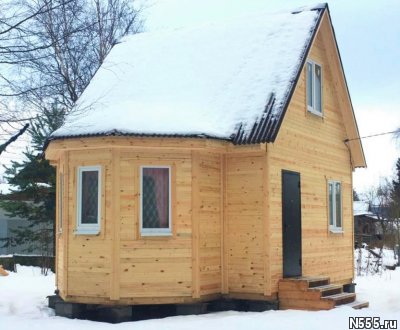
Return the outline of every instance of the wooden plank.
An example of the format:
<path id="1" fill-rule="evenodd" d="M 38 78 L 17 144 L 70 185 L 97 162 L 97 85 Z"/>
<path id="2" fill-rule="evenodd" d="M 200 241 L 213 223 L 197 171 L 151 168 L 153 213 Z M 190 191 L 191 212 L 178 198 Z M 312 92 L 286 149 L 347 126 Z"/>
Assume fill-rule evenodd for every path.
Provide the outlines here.
<path id="1" fill-rule="evenodd" d="M 228 155 L 226 166 L 226 192 L 227 238 L 229 243 L 227 248 L 228 262 L 227 268 L 228 274 L 228 292 L 256 293 L 264 293 L 265 285 L 265 254 L 263 238 L 264 237 L 262 220 L 263 216 L 263 173 L 265 164 L 263 164 L 263 156 L 251 157 L 234 157 L 237 155 Z"/>
<path id="2" fill-rule="evenodd" d="M 114 149 L 112 153 L 113 155 L 113 163 L 111 176 L 112 180 L 112 195 L 110 196 L 111 200 L 112 219 L 110 219 L 112 223 L 112 235 L 113 233 L 111 248 L 112 262 L 112 266 L 110 296 L 110 300 L 119 300 L 120 296 L 120 220 L 121 222 L 120 215 L 120 152 L 118 149 Z"/>
<path id="3" fill-rule="evenodd" d="M 192 298 L 200 298 L 199 265 L 199 225 L 199 211 L 200 207 L 199 184 L 200 169 L 199 166 L 200 158 L 197 153 L 192 151 L 192 216 Z"/>
<path id="4" fill-rule="evenodd" d="M 277 294 L 273 294 L 269 296 L 265 296 L 264 294 L 256 293 L 252 293 L 232 292 L 228 293 L 230 294 L 224 295 L 223 296 L 224 298 L 233 299 L 255 300 L 269 301 L 273 301 L 278 299 Z"/>
<path id="5" fill-rule="evenodd" d="M 69 160 L 69 154 L 68 150 L 63 152 L 65 177 L 64 192 L 65 193 L 64 200 L 65 206 L 64 210 L 65 218 L 64 224 L 63 243 L 64 243 L 63 250 L 63 269 L 57 271 L 63 272 L 63 287 L 59 289 L 67 295 L 68 293 L 68 252 L 69 246 L 68 248 L 68 243 L 72 228 L 71 229 L 70 209 L 69 204 L 70 188 L 71 180 Z"/>
<path id="6" fill-rule="evenodd" d="M 55 284 L 56 288 L 58 288 L 59 280 L 59 273 L 57 269 L 59 265 L 59 257 L 63 255 L 59 253 L 60 247 L 59 249 L 60 239 L 60 208 L 63 204 L 63 202 L 61 202 L 61 206 L 59 202 L 61 199 L 61 193 L 60 186 L 59 184 L 62 171 L 62 160 L 60 160 L 58 164 L 58 166 L 55 166 L 56 176 L 56 199 L 55 216 L 56 222 L 55 227 L 54 238 L 55 246 L 53 247 L 55 255 L 55 258 L 54 258 L 56 274 L 55 279 Z"/>
<path id="7" fill-rule="evenodd" d="M 222 265 L 221 252 L 222 247 L 221 242 L 222 231 L 221 208 L 222 203 L 221 188 L 221 155 L 217 155 L 213 153 L 202 152 L 197 154 L 198 172 L 199 206 L 198 210 L 199 224 L 199 273 L 200 295 L 204 295 L 221 292 L 221 269 Z"/>
<path id="8" fill-rule="evenodd" d="M 72 302 L 88 304 L 105 305 L 146 305 L 169 304 L 179 304 L 190 303 L 205 302 L 215 300 L 220 298 L 220 294 L 212 294 L 210 295 L 205 295 L 198 299 L 194 299 L 190 296 L 168 296 L 160 297 L 162 296 L 146 297 L 124 297 L 117 301 L 112 301 L 106 298 L 102 297 L 87 297 L 80 295 L 75 295 L 63 296 L 64 301 L 68 302 Z"/>
<path id="9" fill-rule="evenodd" d="M 330 301 L 326 300 L 326 301 L 319 300 L 319 301 L 308 300 L 280 299 L 279 302 L 279 309 L 283 310 L 288 309 L 310 310 L 329 310 L 333 308 L 334 308 L 334 303 Z"/>
<path id="10" fill-rule="evenodd" d="M 263 237 L 264 263 L 264 295 L 269 296 L 271 293 L 270 263 L 270 257 L 269 259 L 270 251 L 270 217 L 269 213 L 270 209 L 269 204 L 270 188 L 269 181 L 269 159 L 267 145 L 266 147 L 266 152 L 263 158 L 264 167 L 263 168 L 263 179 L 262 177 L 263 185 L 263 214 L 262 218 L 263 228 Z"/>
<path id="11" fill-rule="evenodd" d="M 306 292 L 298 291 L 280 290 L 282 289 L 279 290 L 279 299 L 286 300 L 309 300 L 318 301 L 322 298 L 320 292 L 316 291 L 304 291 Z"/>

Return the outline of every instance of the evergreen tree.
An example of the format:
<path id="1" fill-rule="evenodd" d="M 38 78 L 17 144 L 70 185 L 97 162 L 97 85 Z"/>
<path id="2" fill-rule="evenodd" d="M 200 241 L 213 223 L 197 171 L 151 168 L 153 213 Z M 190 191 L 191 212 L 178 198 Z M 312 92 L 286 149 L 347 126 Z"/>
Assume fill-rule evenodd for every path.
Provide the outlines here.
<path id="1" fill-rule="evenodd" d="M 399 157 L 396 163 L 396 168 L 395 177 L 392 181 L 392 196 L 391 196 L 393 201 L 398 203 L 400 206 L 400 159 Z"/>
<path id="2" fill-rule="evenodd" d="M 53 109 L 44 112 L 44 115 L 32 121 L 28 130 L 32 143 L 32 148 L 24 152 L 25 159 L 21 162 L 13 161 L 10 167 L 7 167 L 5 172 L 7 181 L 16 187 L 14 191 L 12 200 L 6 200 L 0 201 L 0 206 L 6 210 L 9 216 L 22 218 L 29 220 L 29 226 L 14 230 L 14 239 L 6 244 L 17 245 L 28 245 L 27 252 L 32 252 L 32 250 L 39 250 L 42 257 L 42 270 L 47 273 L 50 263 L 50 259 L 54 254 L 54 245 L 55 213 L 56 174 L 55 170 L 42 155 L 42 149 L 46 140 L 52 132 L 61 126 L 64 118 L 64 111 L 53 107 Z"/>
<path id="3" fill-rule="evenodd" d="M 354 188 L 353 190 L 353 201 L 360 201 L 359 195 L 358 194 Z"/>
<path id="4" fill-rule="evenodd" d="M 393 224 L 398 246 L 397 247 L 397 251 L 398 265 L 400 265 L 400 158 L 397 159 L 396 165 L 396 169 L 394 179 L 392 180 L 391 195 L 391 201 L 390 210 L 391 216 L 393 220 Z"/>

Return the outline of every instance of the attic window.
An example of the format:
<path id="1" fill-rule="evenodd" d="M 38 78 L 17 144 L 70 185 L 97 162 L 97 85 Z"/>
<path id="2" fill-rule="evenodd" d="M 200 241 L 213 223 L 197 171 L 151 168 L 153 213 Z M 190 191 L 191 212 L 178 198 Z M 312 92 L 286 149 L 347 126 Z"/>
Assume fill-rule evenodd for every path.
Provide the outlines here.
<path id="1" fill-rule="evenodd" d="M 311 60 L 306 61 L 306 76 L 307 104 L 307 108 L 311 113 L 322 116 L 322 67 L 318 64 Z"/>
<path id="2" fill-rule="evenodd" d="M 171 235 L 171 168 L 168 166 L 143 166 L 141 169 L 141 191 L 140 195 L 141 199 L 141 236 L 166 236 Z"/>

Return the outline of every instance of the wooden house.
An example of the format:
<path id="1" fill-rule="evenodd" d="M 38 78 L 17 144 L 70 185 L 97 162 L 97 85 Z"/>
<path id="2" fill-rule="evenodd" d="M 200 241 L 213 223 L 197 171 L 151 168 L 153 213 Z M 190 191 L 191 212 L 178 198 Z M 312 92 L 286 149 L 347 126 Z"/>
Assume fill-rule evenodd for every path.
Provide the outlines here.
<path id="1" fill-rule="evenodd" d="M 378 220 L 376 216 L 370 211 L 370 205 L 368 202 L 360 201 L 354 201 L 353 204 L 354 226 L 355 247 L 362 247 L 364 243 L 370 245 L 370 244 L 375 245 L 376 241 L 382 240 L 381 234 L 377 232 L 377 224 Z"/>
<path id="2" fill-rule="evenodd" d="M 336 304 L 354 300 L 354 294 L 342 293 L 342 285 L 351 284 L 354 276 L 353 261 L 354 234 L 352 202 L 352 172 L 366 163 L 327 4 L 291 12 L 254 16 L 245 21 L 230 21 L 170 31 L 136 34 L 115 46 L 78 102 L 77 109 L 50 138 L 44 154 L 57 169 L 58 193 L 56 277 L 60 296 L 66 302 L 109 305 L 188 303 L 214 300 L 221 298 L 273 301 L 279 299 L 281 308 L 330 309 Z M 328 293 L 334 297 L 324 299 Z"/>

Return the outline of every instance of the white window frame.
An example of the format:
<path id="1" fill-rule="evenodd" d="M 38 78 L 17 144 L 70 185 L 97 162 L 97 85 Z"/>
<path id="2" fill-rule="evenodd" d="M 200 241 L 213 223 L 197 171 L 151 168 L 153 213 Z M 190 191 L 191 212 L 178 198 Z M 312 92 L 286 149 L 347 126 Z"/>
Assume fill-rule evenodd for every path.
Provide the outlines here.
<path id="1" fill-rule="evenodd" d="M 63 207 L 64 185 L 64 174 L 65 173 L 61 172 L 59 174 L 59 178 L 58 203 L 58 232 L 61 234 L 63 230 Z"/>
<path id="2" fill-rule="evenodd" d="M 322 117 L 323 115 L 323 68 L 321 64 L 310 59 L 309 58 L 306 62 L 306 98 L 307 110 L 311 113 Z M 315 69 L 315 65 L 319 66 L 321 69 L 321 92 L 320 90 L 321 98 L 321 112 L 319 112 L 316 108 L 316 101 L 315 82 L 316 78 Z M 312 100 L 313 106 L 308 105 L 308 98 L 307 100 L 308 94 L 308 85 L 307 78 L 308 80 L 307 64 L 311 64 L 312 68 L 312 78 L 313 76 L 312 85 Z"/>
<path id="3" fill-rule="evenodd" d="M 139 205 L 140 211 L 140 232 L 141 236 L 172 236 L 172 221 L 171 202 L 172 198 L 171 189 L 171 177 L 172 167 L 167 165 L 144 165 L 140 167 L 140 207 Z M 148 168 L 167 168 L 169 171 L 169 184 L 168 189 L 169 197 L 168 228 L 143 228 L 143 207 L 142 209 L 143 201 L 143 170 Z"/>
<path id="4" fill-rule="evenodd" d="M 342 212 L 343 206 L 343 200 L 342 196 L 343 192 L 343 187 L 341 182 L 336 180 L 329 180 L 328 183 L 327 191 L 328 195 L 328 220 L 329 230 L 334 233 L 342 233 L 343 231 L 343 210 Z M 336 184 L 340 184 L 340 211 L 341 227 L 337 226 L 337 209 L 336 190 Z M 332 208 L 333 212 L 333 225 L 330 224 L 330 204 L 331 202 L 329 194 L 329 185 L 332 185 L 333 187 L 332 191 L 333 195 L 333 203 Z"/>
<path id="5" fill-rule="evenodd" d="M 101 223 L 101 197 L 102 183 L 101 166 L 82 166 L 78 167 L 77 186 L 77 234 L 96 235 L 100 233 Z M 97 223 L 93 224 L 88 224 L 82 223 L 82 207 L 81 203 L 82 195 L 82 176 L 83 172 L 87 172 L 88 171 L 98 171 L 98 212 Z"/>

